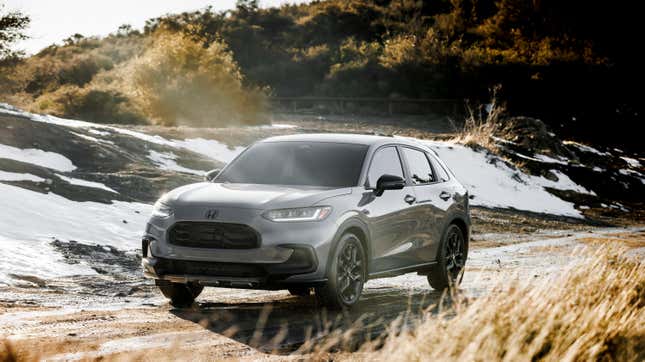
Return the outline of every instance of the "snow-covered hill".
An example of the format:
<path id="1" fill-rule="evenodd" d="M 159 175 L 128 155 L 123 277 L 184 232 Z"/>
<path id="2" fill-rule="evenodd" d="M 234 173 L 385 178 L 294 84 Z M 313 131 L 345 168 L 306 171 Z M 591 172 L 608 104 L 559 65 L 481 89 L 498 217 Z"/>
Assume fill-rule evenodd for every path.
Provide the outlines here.
<path id="1" fill-rule="evenodd" d="M 82 263 L 71 266 L 62 262 L 61 257 L 51 244 L 53 240 L 108 245 L 124 250 L 136 250 L 152 202 L 162 193 L 177 186 L 199 180 L 204 172 L 227 163 L 255 139 L 273 135 L 313 130 L 284 125 L 203 131 L 197 136 L 184 136 L 163 131 L 155 135 L 155 128 L 137 129 L 104 125 L 25 112 L 5 104 L 0 104 L 0 283 L 11 283 L 11 274 L 36 275 L 44 277 L 95 272 Z M 618 202 L 605 202 L 593 186 L 579 184 L 570 172 L 572 160 L 537 154 L 525 155 L 509 149 L 510 154 L 541 166 L 542 175 L 529 174 L 498 155 L 449 142 L 419 140 L 434 149 L 475 197 L 471 204 L 487 207 L 505 208 L 577 218 L 582 218 L 586 202 L 602 204 L 609 208 L 629 210 Z M 625 165 L 612 176 L 628 188 L 645 183 L 642 173 L 643 166 L 637 158 L 622 155 Z M 607 152 L 573 143 L 568 146 L 576 152 L 606 158 Z M 594 170 L 591 165 L 582 165 L 585 169 Z"/>

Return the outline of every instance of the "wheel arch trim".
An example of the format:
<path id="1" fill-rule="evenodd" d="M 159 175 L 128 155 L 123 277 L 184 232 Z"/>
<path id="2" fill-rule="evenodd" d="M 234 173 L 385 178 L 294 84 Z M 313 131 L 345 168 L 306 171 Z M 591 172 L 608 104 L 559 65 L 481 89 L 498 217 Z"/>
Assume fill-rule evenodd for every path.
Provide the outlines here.
<path id="1" fill-rule="evenodd" d="M 348 232 L 358 233 L 360 235 L 356 235 L 363 245 L 366 254 L 367 268 L 366 270 L 369 270 L 369 265 L 371 261 L 371 247 L 369 230 L 365 222 L 355 217 L 351 217 L 340 224 L 332 240 L 332 244 L 329 250 L 329 257 L 327 258 L 326 269 L 326 274 L 327 274 L 331 265 L 332 258 L 336 250 L 336 248 L 342 237 L 342 236 Z"/>

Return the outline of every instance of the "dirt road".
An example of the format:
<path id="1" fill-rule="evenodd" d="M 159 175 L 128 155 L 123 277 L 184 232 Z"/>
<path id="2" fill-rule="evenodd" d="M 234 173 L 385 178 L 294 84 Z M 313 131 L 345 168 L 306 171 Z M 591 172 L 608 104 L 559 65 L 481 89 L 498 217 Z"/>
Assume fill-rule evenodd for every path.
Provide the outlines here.
<path id="1" fill-rule="evenodd" d="M 122 269 L 121 274 L 108 272 L 98 277 L 79 277 L 48 281 L 26 278 L 22 287 L 7 287 L 0 289 L 0 333 L 10 344 L 4 344 L 23 357 L 36 357 L 51 360 L 81 360 L 101 357 L 110 359 L 139 358 L 150 360 L 182 357 L 194 360 L 208 360 L 228 358 L 245 359 L 275 359 L 294 358 L 314 345 L 334 343 L 333 336 L 344 333 L 344 340 L 336 346 L 350 349 L 364 341 L 378 337 L 397 319 L 404 328 L 413 326 L 430 306 L 440 303 L 442 295 L 430 289 L 424 277 L 412 274 L 393 278 L 370 281 L 358 306 L 350 312 L 329 312 L 318 307 L 314 297 L 292 297 L 285 291 L 260 291 L 207 288 L 193 308 L 173 309 L 147 282 L 126 272 L 135 266 L 107 260 L 114 267 Z M 538 232 L 518 238 L 511 235 L 483 234 L 473 243 L 461 290 L 466 296 L 475 298 L 515 278 L 528 281 L 558 273 L 575 258 L 575 249 L 591 241 L 618 242 L 628 240 L 637 256 L 642 258 L 645 247 L 645 228 L 625 228 L 603 229 L 587 227 L 583 230 L 554 230 Z M 503 245 L 490 247 L 489 238 Z M 66 255 L 74 258 L 71 248 Z"/>

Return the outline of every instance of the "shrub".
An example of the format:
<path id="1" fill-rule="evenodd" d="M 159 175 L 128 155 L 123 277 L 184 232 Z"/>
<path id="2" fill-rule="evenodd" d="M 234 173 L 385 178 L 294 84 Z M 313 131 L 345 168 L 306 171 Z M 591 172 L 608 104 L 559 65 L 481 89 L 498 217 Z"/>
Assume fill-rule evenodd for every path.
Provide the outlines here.
<path id="1" fill-rule="evenodd" d="M 143 55 L 132 62 L 129 72 L 133 95 L 140 104 L 143 111 L 156 122 L 165 125 L 186 124 L 200 126 L 208 126 L 238 124 L 256 124 L 262 122 L 263 96 L 257 89 L 248 89 L 243 86 L 243 78 L 237 65 L 224 43 L 220 41 L 216 41 L 205 47 L 200 38 L 159 29 L 153 37 L 152 44 Z"/>
<path id="2" fill-rule="evenodd" d="M 38 112 L 42 112 L 53 113 L 62 117 L 82 119 L 99 123 L 114 123 L 141 124 L 145 123 L 145 118 L 126 95 L 120 92 L 113 90 L 92 89 L 91 87 L 81 88 L 71 85 L 66 85 L 52 93 L 38 98 L 36 102 Z"/>

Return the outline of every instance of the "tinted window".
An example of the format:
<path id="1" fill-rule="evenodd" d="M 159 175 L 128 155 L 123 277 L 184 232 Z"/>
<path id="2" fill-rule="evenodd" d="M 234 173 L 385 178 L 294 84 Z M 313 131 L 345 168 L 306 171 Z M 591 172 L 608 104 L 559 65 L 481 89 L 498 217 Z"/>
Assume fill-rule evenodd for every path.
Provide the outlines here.
<path id="1" fill-rule="evenodd" d="M 338 187 L 349 187 L 357 185 L 363 162 L 368 147 L 364 145 L 314 142 L 267 142 L 253 145 L 235 160 L 217 177 L 216 181 L 221 182 L 263 184 Z"/>
<path id="2" fill-rule="evenodd" d="M 386 174 L 398 176 L 403 178 L 403 171 L 398 153 L 395 147 L 386 147 L 378 150 L 373 156 L 368 175 L 368 185 L 374 187 L 379 177 Z"/>
<path id="3" fill-rule="evenodd" d="M 433 157 L 432 160 L 439 181 L 448 181 L 450 178 L 444 166 Z"/>
<path id="4" fill-rule="evenodd" d="M 404 153 L 407 161 L 410 173 L 410 176 L 414 184 L 423 184 L 433 182 L 435 179 L 428 159 L 425 153 L 420 151 L 409 148 L 403 148 Z"/>

